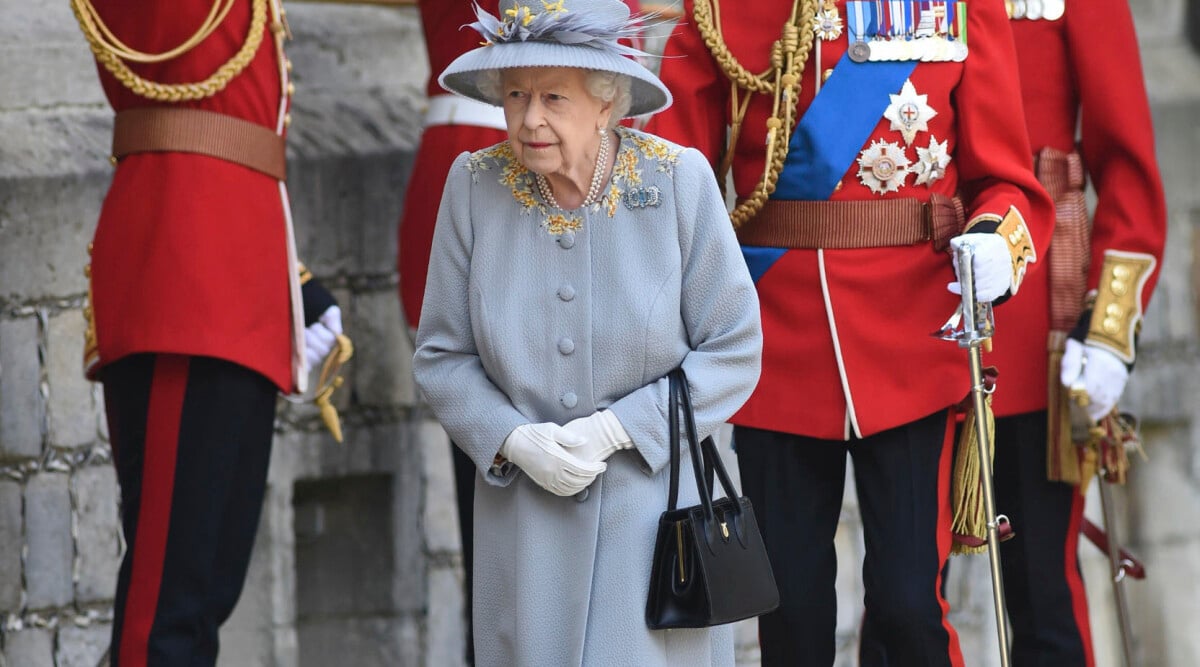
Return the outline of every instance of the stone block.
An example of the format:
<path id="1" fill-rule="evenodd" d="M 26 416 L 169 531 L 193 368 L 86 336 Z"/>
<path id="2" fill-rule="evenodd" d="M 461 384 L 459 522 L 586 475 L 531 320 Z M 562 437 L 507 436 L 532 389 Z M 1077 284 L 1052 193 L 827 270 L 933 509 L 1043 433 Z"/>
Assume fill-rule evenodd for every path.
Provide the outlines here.
<path id="1" fill-rule="evenodd" d="M 435 664 L 422 661 L 422 634 L 418 619 L 411 617 L 367 617 L 331 618 L 311 621 L 303 620 L 297 624 L 299 667 L 328 667 L 332 665 L 353 665 L 357 667 L 382 667 Z M 221 667 L 236 667 L 233 663 L 221 663 Z"/>
<path id="2" fill-rule="evenodd" d="M 73 598 L 72 572 L 73 546 L 71 531 L 71 504 L 66 474 L 42 473 L 29 478 L 25 491 L 25 510 L 27 551 L 25 576 L 28 608 L 34 610 L 63 606 L 71 602 Z"/>
<path id="3" fill-rule="evenodd" d="M 38 344 L 38 324 L 34 317 L 13 319 L 0 319 L 0 459 L 35 457 L 42 451 L 42 427 L 43 403 L 40 393 L 40 374 Z"/>
<path id="4" fill-rule="evenodd" d="M 8 664 L 14 667 L 55 667 L 53 648 L 53 631 L 41 628 L 26 628 L 13 632 L 3 632 L 3 655 Z"/>
<path id="5" fill-rule="evenodd" d="M 7 64 L 0 76 L 0 111 L 7 109 L 47 108 L 76 103 L 101 104 L 105 101 L 90 51 L 67 5 L 60 3 L 35 2 L 31 3 L 5 2 L 0 10 L 5 13 L 5 25 L 14 25 L 8 7 L 32 6 L 47 14 L 62 15 L 61 33 L 48 35 L 39 28 L 36 41 L 27 41 L 29 32 L 20 40 L 0 37 L 0 58 Z M 7 31 L 0 28 L 0 35 Z"/>
<path id="6" fill-rule="evenodd" d="M 1196 619 L 1200 617 L 1200 580 L 1193 574 L 1200 559 L 1200 541 L 1194 537 L 1186 541 L 1158 546 L 1152 572 L 1145 581 L 1128 583 L 1128 588 L 1135 635 L 1135 654 L 1142 665 L 1200 665 L 1200 638 L 1195 631 Z M 1111 664 L 1121 664 L 1118 652 Z"/>
<path id="7" fill-rule="evenodd" d="M 393 609 L 390 583 L 396 566 L 392 545 L 392 517 L 391 480 L 385 475 L 377 474 L 297 482 L 293 491 L 294 518 L 296 537 L 297 620 L 301 622 L 310 619 L 352 615 L 389 615 Z"/>
<path id="8" fill-rule="evenodd" d="M 80 311 L 70 310 L 50 317 L 48 326 L 46 362 L 47 372 L 50 379 L 48 407 L 49 427 L 48 432 L 49 444 L 61 447 L 78 447 L 95 443 L 98 437 L 96 404 L 93 400 L 93 384 L 84 378 L 81 361 L 86 322 Z"/>
<path id="9" fill-rule="evenodd" d="M 420 430 L 423 456 L 426 496 L 424 507 L 424 540 L 429 552 L 461 552 L 462 547 L 459 528 L 455 475 L 450 441 L 443 430 L 434 423 L 427 422 L 427 427 Z"/>
<path id="10" fill-rule="evenodd" d="M 110 624 L 91 624 L 84 627 L 73 625 L 67 625 L 61 628 L 58 634 L 56 657 L 56 667 L 96 667 L 110 644 L 112 629 Z"/>
<path id="11" fill-rule="evenodd" d="M 0 0 L 0 12 L 5 18 L 0 27 L 0 59 L 6 65 L 0 73 L 0 110 L 82 103 L 93 104 L 103 101 L 90 51 L 68 4 L 42 0 L 27 2 L 16 0 Z"/>
<path id="12" fill-rule="evenodd" d="M 1144 444 L 1151 457 L 1146 463 L 1135 458 L 1127 488 L 1114 488 L 1114 498 L 1118 501 L 1116 515 L 1126 519 L 1135 529 L 1137 533 L 1125 532 L 1125 542 L 1132 544 L 1160 545 L 1195 539 L 1195 527 L 1200 520 L 1200 482 L 1192 470 L 1192 462 L 1196 456 L 1196 442 L 1190 442 L 1190 430 L 1182 425 L 1175 428 L 1143 429 Z"/>
<path id="13" fill-rule="evenodd" d="M 457 667 L 465 664 L 465 630 L 464 599 L 462 594 L 463 580 L 459 568 L 434 568 L 429 571 L 429 602 L 426 626 L 427 630 L 425 664 L 452 667 Z"/>
<path id="14" fill-rule="evenodd" d="M 21 555 L 24 542 L 22 531 L 22 491 L 19 483 L 7 480 L 0 480 L 0 616 L 20 611 L 22 584 L 22 564 Z"/>
<path id="15" fill-rule="evenodd" d="M 404 328 L 399 300 L 394 290 L 361 293 L 354 299 L 350 335 L 354 338 L 357 350 L 354 360 L 354 387 L 356 402 L 361 405 L 374 406 L 412 405 L 415 400 L 415 387 L 412 381 L 411 359 L 412 347 Z"/>
<path id="16" fill-rule="evenodd" d="M 118 509 L 119 501 L 119 489 L 114 468 L 109 464 L 81 468 L 74 474 L 73 485 L 75 504 L 76 548 L 76 599 L 82 603 L 111 600 L 114 594 L 116 579 L 121 557 L 121 527 Z"/>
<path id="17" fill-rule="evenodd" d="M 325 154 L 335 148 L 305 143 L 311 133 L 313 143 L 327 141 L 327 137 L 344 135 L 354 115 L 363 113 L 361 108 L 350 114 L 348 109 L 330 110 L 319 116 L 316 111 L 299 108 L 294 113 L 293 133 L 288 136 L 297 156 L 289 158 L 289 187 L 300 256 L 317 275 L 343 274 L 379 276 L 395 273 L 396 267 L 397 226 L 403 202 L 403 193 L 413 157 L 412 144 L 376 147 L 371 155 Z M 300 150 L 319 153 L 312 157 L 301 155 Z M 355 224 L 344 224 L 352 219 Z"/>
<path id="18" fill-rule="evenodd" d="M 1133 0 L 1130 4 L 1135 22 L 1139 40 L 1144 43 L 1158 42 L 1180 38 L 1185 0 Z"/>
<path id="19" fill-rule="evenodd" d="M 396 461 L 388 467 L 392 471 L 392 526 L 393 536 L 392 547 L 397 564 L 392 581 L 393 604 L 402 613 L 421 614 L 426 605 L 427 585 L 422 569 L 414 564 L 428 562 L 429 554 L 424 550 L 421 535 L 421 508 L 426 501 L 428 489 L 421 475 L 423 464 L 419 458 L 424 454 L 413 444 L 416 440 L 411 431 L 412 425 L 406 425 L 403 438 L 393 437 L 387 440 L 390 429 L 375 429 L 380 441 L 376 444 L 389 453 Z"/>
<path id="20" fill-rule="evenodd" d="M 6 177 L 0 173 L 0 246 L 5 261 L 0 261 L 0 298 L 27 300 L 86 294 L 87 283 L 82 270 L 88 261 L 86 249 L 92 235 L 109 179 L 108 172 L 57 177 Z M 24 127 L 9 127 L 4 116 L 0 114 L 0 136 L 6 136 L 5 147 L 11 136 L 24 136 L 29 130 Z M 5 164 L 7 149 L 0 147 L 0 164 Z"/>
<path id="21" fill-rule="evenodd" d="M 260 523 L 243 589 L 237 605 L 229 620 L 221 628 L 221 656 L 232 664 L 248 667 L 272 665 L 272 630 L 275 616 L 272 607 L 273 570 L 270 525 L 271 517 L 265 515 Z"/>

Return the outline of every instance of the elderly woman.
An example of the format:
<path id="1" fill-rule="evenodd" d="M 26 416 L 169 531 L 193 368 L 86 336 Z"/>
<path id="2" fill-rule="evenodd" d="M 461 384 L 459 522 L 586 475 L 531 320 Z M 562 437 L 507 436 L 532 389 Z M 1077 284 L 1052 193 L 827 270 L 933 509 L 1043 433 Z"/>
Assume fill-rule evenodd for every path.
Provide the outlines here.
<path id="1" fill-rule="evenodd" d="M 478 466 L 475 501 L 474 628 L 478 665 L 732 665 L 732 628 L 650 631 L 644 621 L 657 519 L 668 503 L 667 372 L 681 365 L 688 376 L 701 437 L 714 431 L 745 401 L 759 376 L 761 337 L 756 295 L 709 164 L 699 153 L 617 125 L 622 117 L 650 113 L 670 105 L 670 93 L 617 39 L 636 34 L 628 10 L 620 0 L 504 0 L 500 19 L 480 12 L 476 25 L 487 44 L 458 58 L 439 78 L 445 89 L 504 108 L 508 141 L 459 158 L 450 169 L 437 223 L 414 363 L 417 381 L 447 432 Z M 684 462 L 681 505 L 697 503 L 690 466 Z"/>

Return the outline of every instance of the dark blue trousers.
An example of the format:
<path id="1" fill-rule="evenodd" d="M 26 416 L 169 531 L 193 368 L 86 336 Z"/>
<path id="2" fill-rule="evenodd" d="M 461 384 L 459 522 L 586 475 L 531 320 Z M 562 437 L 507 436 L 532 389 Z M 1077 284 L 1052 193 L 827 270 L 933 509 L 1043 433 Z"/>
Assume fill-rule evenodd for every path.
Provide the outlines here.
<path id="1" fill-rule="evenodd" d="M 216 664 L 219 626 L 228 618 L 240 596 L 258 524 L 265 488 L 275 413 L 276 388 L 265 377 L 246 368 L 216 359 L 175 355 L 138 354 L 118 360 L 103 369 L 106 411 L 121 495 L 122 526 L 127 546 L 118 577 L 110 658 L 113 667 L 207 667 Z"/>
<path id="2" fill-rule="evenodd" d="M 941 569 L 950 549 L 949 478 L 951 467 L 953 421 L 945 410 L 892 430 L 851 441 L 830 441 L 740 427 L 733 432 L 744 492 L 753 503 L 781 595 L 781 608 L 758 619 L 763 667 L 829 666 L 834 664 L 837 603 L 835 584 L 837 568 L 834 540 L 842 505 L 847 456 L 852 457 L 866 547 L 863 574 L 866 602 L 876 620 L 877 633 L 888 654 L 896 656 L 895 664 L 928 667 L 963 665 L 956 634 L 945 618 L 948 608 L 941 594 Z"/>

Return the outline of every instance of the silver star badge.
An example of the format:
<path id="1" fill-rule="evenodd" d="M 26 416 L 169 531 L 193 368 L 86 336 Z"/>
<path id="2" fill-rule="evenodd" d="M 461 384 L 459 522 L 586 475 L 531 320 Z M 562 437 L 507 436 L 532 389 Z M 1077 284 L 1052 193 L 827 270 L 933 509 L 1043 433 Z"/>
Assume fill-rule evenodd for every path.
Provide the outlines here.
<path id="1" fill-rule="evenodd" d="M 910 79 L 906 80 L 899 95 L 890 94 L 891 103 L 884 112 L 884 118 L 891 121 L 890 129 L 900 131 L 904 139 L 906 145 L 911 145 L 918 131 L 928 131 L 928 121 L 938 114 L 935 110 L 927 104 L 928 95 L 918 95 Z"/>

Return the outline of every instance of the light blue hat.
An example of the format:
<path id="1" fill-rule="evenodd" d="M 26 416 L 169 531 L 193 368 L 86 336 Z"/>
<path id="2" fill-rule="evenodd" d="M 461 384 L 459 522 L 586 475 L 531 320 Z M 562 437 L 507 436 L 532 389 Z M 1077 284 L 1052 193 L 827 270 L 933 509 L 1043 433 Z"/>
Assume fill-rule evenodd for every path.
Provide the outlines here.
<path id="1" fill-rule="evenodd" d="M 478 86 L 480 76 L 486 71 L 526 67 L 571 67 L 619 73 L 631 78 L 631 107 L 626 115 L 636 116 L 659 111 L 671 105 L 671 93 L 656 76 L 632 58 L 645 55 L 642 51 L 620 44 L 618 40 L 637 36 L 641 31 L 641 18 L 630 16 L 629 8 L 620 0 L 501 0 L 499 19 L 476 6 L 477 22 L 469 25 L 483 36 L 487 44 L 462 55 L 452 62 L 439 77 L 439 84 L 447 90 L 493 105 L 502 106 L 502 101 L 484 93 Z"/>

